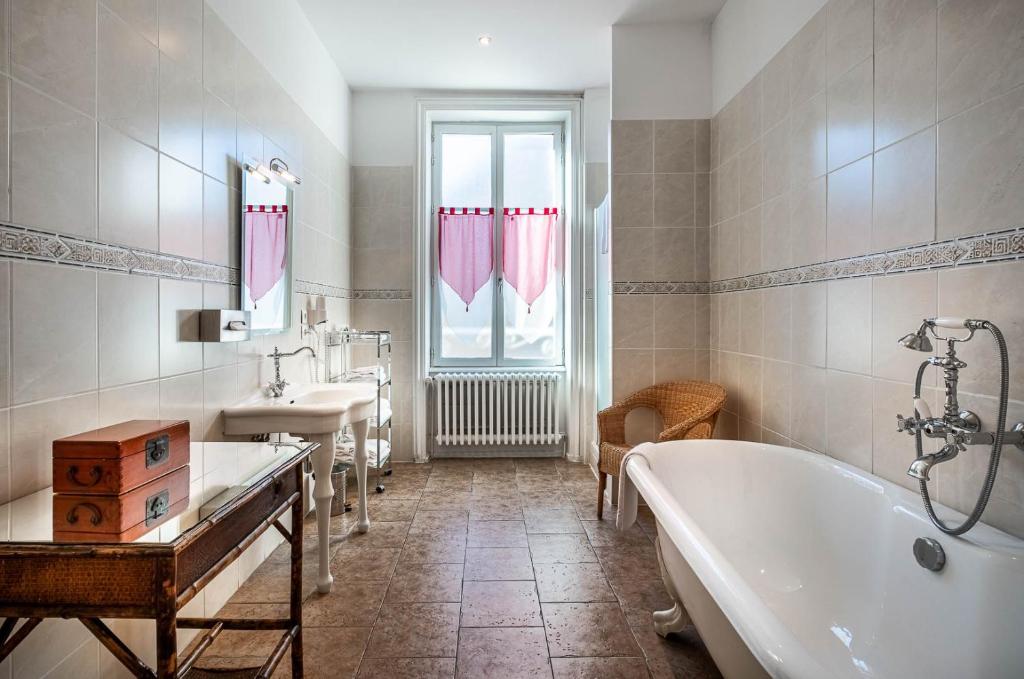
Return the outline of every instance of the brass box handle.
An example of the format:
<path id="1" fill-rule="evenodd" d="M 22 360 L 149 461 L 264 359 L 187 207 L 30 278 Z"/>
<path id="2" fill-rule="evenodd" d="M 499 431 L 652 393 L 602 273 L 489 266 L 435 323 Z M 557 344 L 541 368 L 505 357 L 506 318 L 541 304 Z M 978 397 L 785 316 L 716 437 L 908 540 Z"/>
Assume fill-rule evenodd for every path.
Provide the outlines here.
<path id="1" fill-rule="evenodd" d="M 166 463 L 169 459 L 169 435 L 165 434 L 146 441 L 146 468 L 149 469 Z"/>

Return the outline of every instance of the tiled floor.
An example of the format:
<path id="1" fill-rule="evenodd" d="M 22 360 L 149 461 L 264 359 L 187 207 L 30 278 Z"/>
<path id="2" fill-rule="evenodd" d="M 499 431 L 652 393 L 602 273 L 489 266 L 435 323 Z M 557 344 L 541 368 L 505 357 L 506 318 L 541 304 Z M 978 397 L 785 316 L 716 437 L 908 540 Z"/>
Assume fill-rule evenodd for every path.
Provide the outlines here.
<path id="1" fill-rule="evenodd" d="M 311 550 L 304 562 L 307 598 L 304 604 L 305 669 L 307 677 L 413 678 L 624 677 L 716 677 L 720 675 L 694 630 L 666 641 L 653 632 L 650 612 L 671 606 L 659 575 L 653 543 L 654 529 L 652 516 L 642 513 L 640 523 L 624 534 L 614 529 L 614 510 L 606 509 L 604 522 L 596 518 L 596 482 L 589 468 L 556 460 L 444 460 L 422 465 L 398 464 L 384 494 L 370 497 L 371 530 L 364 535 L 353 531 L 353 513 L 333 519 L 332 568 L 336 580 L 333 592 L 322 596 L 313 592 L 314 561 Z M 225 607 L 232 616 L 282 614 L 287 600 L 288 546 L 282 546 L 243 586 Z M 224 632 L 203 658 L 206 667 L 231 667 L 268 653 L 279 633 Z M 287 659 L 277 675 L 288 676 Z M 307 536 L 315 534 L 313 523 L 306 523 Z M 310 551 L 316 539 L 308 537 Z"/>

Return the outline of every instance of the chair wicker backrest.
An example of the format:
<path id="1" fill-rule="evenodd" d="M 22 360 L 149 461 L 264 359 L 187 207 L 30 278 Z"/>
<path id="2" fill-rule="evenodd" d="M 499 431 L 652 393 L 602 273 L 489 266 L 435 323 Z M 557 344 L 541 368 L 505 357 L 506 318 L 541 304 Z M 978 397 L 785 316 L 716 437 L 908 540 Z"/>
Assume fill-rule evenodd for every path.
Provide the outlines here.
<path id="1" fill-rule="evenodd" d="M 630 411 L 638 407 L 646 407 L 657 411 L 662 417 L 664 430 L 659 437 L 659 441 L 685 439 L 690 430 L 700 424 L 706 424 L 704 438 L 710 438 L 718 413 L 725 403 L 726 395 L 724 388 L 717 384 L 699 381 L 683 381 L 657 384 L 634 393 L 598 414 L 601 443 L 625 444 L 625 418 Z"/>

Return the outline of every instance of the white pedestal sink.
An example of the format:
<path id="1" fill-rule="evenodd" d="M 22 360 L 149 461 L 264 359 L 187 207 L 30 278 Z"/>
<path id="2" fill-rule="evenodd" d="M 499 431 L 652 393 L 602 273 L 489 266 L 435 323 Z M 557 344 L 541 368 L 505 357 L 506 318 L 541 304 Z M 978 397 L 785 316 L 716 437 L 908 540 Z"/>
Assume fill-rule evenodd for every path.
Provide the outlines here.
<path id="1" fill-rule="evenodd" d="M 358 484 L 358 513 L 357 528 L 361 533 L 370 529 L 366 500 L 367 459 L 366 444 L 369 418 L 375 416 L 377 389 L 372 384 L 347 383 L 341 384 L 292 385 L 283 396 L 276 398 L 260 394 L 223 410 L 225 435 L 244 435 L 286 433 L 321 445 L 311 456 L 315 477 L 314 496 L 317 521 L 319 569 L 316 588 L 322 593 L 330 592 L 333 580 L 329 566 L 329 545 L 330 507 L 334 492 L 331 480 L 336 435 L 345 425 L 351 425 L 355 436 L 355 468 Z"/>

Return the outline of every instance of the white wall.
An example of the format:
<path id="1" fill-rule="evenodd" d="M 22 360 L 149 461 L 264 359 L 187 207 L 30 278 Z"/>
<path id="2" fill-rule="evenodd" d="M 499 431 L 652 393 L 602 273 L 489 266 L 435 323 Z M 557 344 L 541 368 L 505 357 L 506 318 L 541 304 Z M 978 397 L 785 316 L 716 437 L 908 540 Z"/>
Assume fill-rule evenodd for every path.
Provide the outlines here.
<path id="1" fill-rule="evenodd" d="M 618 120 L 643 119 L 686 119 L 709 118 L 711 114 L 711 27 L 704 23 L 668 23 L 660 24 L 618 25 L 612 27 L 612 118 Z"/>
<path id="2" fill-rule="evenodd" d="M 711 83 L 713 108 L 712 113 L 716 113 L 741 90 L 828 0 L 728 0 L 714 21 L 711 29 L 712 71 Z"/>
<path id="3" fill-rule="evenodd" d="M 610 88 L 591 88 L 584 91 L 584 161 L 588 163 L 609 163 L 610 123 Z"/>
<path id="4" fill-rule="evenodd" d="M 207 0 L 209 5 L 332 142 L 345 156 L 349 156 L 349 138 L 350 124 L 349 111 L 351 94 L 347 83 L 296 0 Z"/>
<path id="5" fill-rule="evenodd" d="M 416 124 L 416 99 L 420 92 L 412 90 L 383 90 L 357 90 L 352 97 L 352 142 L 351 164 L 362 166 L 412 166 L 415 162 Z"/>

